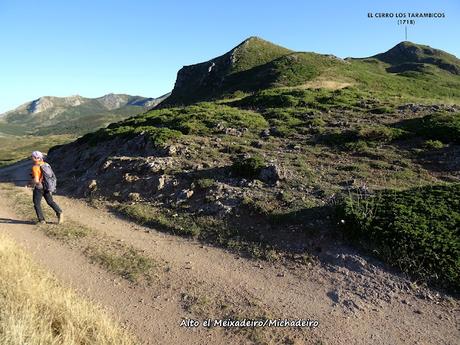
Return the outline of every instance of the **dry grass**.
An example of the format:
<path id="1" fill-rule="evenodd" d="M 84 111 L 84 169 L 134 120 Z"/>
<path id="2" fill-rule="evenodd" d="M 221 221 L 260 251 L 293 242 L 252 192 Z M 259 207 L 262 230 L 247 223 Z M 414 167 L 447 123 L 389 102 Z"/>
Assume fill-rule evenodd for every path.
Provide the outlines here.
<path id="1" fill-rule="evenodd" d="M 321 89 L 336 90 L 345 88 L 353 85 L 353 83 L 340 81 L 332 80 L 325 80 L 318 79 L 311 81 L 304 84 L 300 86 L 300 88 L 313 89 Z"/>
<path id="2" fill-rule="evenodd" d="M 6 236 L 0 234 L 0 344 L 4 345 L 43 344 L 83 345 L 90 344 L 135 344 L 134 340 L 114 322 L 99 308 L 82 299 L 70 290 L 63 287 L 47 273 L 36 266 L 26 254 L 21 250 Z"/>
<path id="3" fill-rule="evenodd" d="M 144 255 L 138 250 L 131 246 L 120 244 L 109 243 L 102 241 L 97 246 L 91 245 L 85 249 L 84 254 L 89 257 L 92 262 L 98 264 L 107 270 L 124 278 L 134 283 L 139 282 L 142 280 L 151 281 L 153 274 L 152 269 L 157 266 L 154 260 Z"/>

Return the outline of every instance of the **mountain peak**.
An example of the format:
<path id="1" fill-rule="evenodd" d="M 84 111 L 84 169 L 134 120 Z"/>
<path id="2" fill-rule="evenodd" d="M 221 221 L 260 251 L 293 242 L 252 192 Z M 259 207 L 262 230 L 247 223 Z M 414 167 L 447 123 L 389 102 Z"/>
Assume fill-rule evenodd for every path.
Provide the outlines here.
<path id="1" fill-rule="evenodd" d="M 262 42 L 274 45 L 276 45 L 272 43 L 257 36 L 250 36 L 243 41 L 234 48 L 235 49 L 243 45 L 245 45 L 255 43 L 255 44 L 258 43 Z"/>
<path id="2" fill-rule="evenodd" d="M 110 93 L 98 98 L 95 99 L 99 102 L 106 108 L 109 110 L 113 110 L 121 107 L 127 104 L 129 98 L 127 95 Z"/>
<path id="3" fill-rule="evenodd" d="M 238 45 L 225 55 L 229 54 L 231 61 L 231 73 L 244 71 L 271 61 L 274 59 L 290 53 L 292 53 L 292 51 L 256 36 L 251 36 Z"/>
<path id="4" fill-rule="evenodd" d="M 241 43 L 243 43 L 248 42 L 256 40 L 261 40 L 265 41 L 263 39 L 257 36 L 251 36 L 247 38 Z"/>
<path id="5" fill-rule="evenodd" d="M 417 44 L 409 41 L 402 41 L 392 48 L 386 52 L 378 55 L 380 58 L 382 60 L 390 63 L 396 60 L 399 62 L 412 62 L 419 59 L 424 55 L 442 55 L 442 51 L 429 47 L 429 46 Z"/>
<path id="6" fill-rule="evenodd" d="M 171 95 L 162 105 L 175 104 L 184 104 L 213 97 L 223 92 L 225 87 L 223 86 L 228 78 L 233 77 L 238 74 L 268 63 L 287 54 L 292 53 L 289 49 L 279 46 L 256 36 L 251 36 L 226 53 L 220 56 L 205 62 L 183 67 L 178 73 L 175 85 Z"/>
<path id="7" fill-rule="evenodd" d="M 403 41 L 384 53 L 378 54 L 372 57 L 395 66 L 404 65 L 406 70 L 409 65 L 420 64 L 429 64 L 434 65 L 453 74 L 460 75 L 460 60 L 454 56 L 441 50 L 430 47 L 430 46 L 418 44 L 408 41 Z M 400 71 L 397 67 L 395 71 Z"/>

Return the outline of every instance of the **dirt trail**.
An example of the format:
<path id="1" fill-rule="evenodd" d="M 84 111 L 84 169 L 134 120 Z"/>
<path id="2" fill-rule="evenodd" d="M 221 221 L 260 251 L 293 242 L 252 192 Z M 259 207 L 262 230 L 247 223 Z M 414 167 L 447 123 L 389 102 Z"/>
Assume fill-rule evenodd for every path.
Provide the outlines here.
<path id="1" fill-rule="evenodd" d="M 77 249 L 48 238 L 33 225 L 6 221 L 20 219 L 15 213 L 11 202 L 3 192 L 0 196 L 0 219 L 0 231 L 8 234 L 27 249 L 39 263 L 51 271 L 61 280 L 108 309 L 115 317 L 120 319 L 146 344 L 237 344 L 250 342 L 243 335 L 217 328 L 186 328 L 178 326 L 183 318 L 194 317 L 181 307 L 181 293 L 187 293 L 191 287 L 210 296 L 220 295 L 243 306 L 255 302 L 273 318 L 306 319 L 317 319 L 320 323 L 316 329 L 306 329 L 296 337 L 297 343 L 318 344 L 318 340 L 325 344 L 459 344 L 459 304 L 457 300 L 441 298 L 419 298 L 414 291 L 398 289 L 401 279 L 368 262 L 364 263 L 362 269 L 350 270 L 344 266 L 328 267 L 319 264 L 308 267 L 291 267 L 245 259 L 223 250 L 155 231 L 117 218 L 106 210 L 90 207 L 83 201 L 61 196 L 55 197 L 64 209 L 67 218 L 91 228 L 104 236 L 134 246 L 158 262 L 166 263 L 170 269 L 161 276 L 162 284 L 150 286 L 132 284 L 94 265 Z M 10 170 L 8 175 L 18 178 L 18 170 Z"/>

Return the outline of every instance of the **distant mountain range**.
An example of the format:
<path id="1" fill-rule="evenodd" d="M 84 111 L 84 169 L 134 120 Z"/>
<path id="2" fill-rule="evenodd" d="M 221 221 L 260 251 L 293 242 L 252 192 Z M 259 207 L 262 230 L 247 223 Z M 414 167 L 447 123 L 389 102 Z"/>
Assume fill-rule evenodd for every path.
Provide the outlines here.
<path id="1" fill-rule="evenodd" d="M 460 60 L 455 56 L 428 46 L 405 41 L 398 44 L 386 52 L 365 58 L 350 58 L 342 59 L 334 56 L 307 52 L 296 52 L 256 37 L 250 37 L 223 55 L 204 62 L 184 67 L 178 71 L 175 85 L 171 93 L 158 98 L 149 98 L 119 94 L 110 94 L 97 98 L 85 98 L 80 96 L 62 97 L 45 97 L 26 103 L 15 109 L 0 115 L 0 134 L 84 134 L 134 115 L 142 113 L 156 106 L 163 107 L 192 104 L 197 102 L 236 98 L 264 90 L 276 88 L 338 89 L 352 86 L 357 92 L 369 93 L 378 98 L 425 102 L 460 102 Z"/>
<path id="2" fill-rule="evenodd" d="M 83 134 L 131 116 L 147 111 L 155 106 L 170 94 L 157 98 L 150 98 L 120 94 L 108 94 L 98 98 L 86 98 L 78 95 L 67 97 L 59 97 L 45 96 L 26 103 L 13 110 L 0 114 L 0 132 L 8 134 L 33 134 L 37 135 L 56 134 Z"/>

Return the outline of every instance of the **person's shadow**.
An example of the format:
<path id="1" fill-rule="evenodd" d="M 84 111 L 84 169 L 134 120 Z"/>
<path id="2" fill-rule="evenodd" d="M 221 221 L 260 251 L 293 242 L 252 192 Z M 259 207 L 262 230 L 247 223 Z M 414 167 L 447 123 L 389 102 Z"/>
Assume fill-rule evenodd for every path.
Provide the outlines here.
<path id="1" fill-rule="evenodd" d="M 31 221 L 20 220 L 16 219 L 4 218 L 0 218 L 0 223 L 11 224 L 35 224 L 35 222 Z"/>

